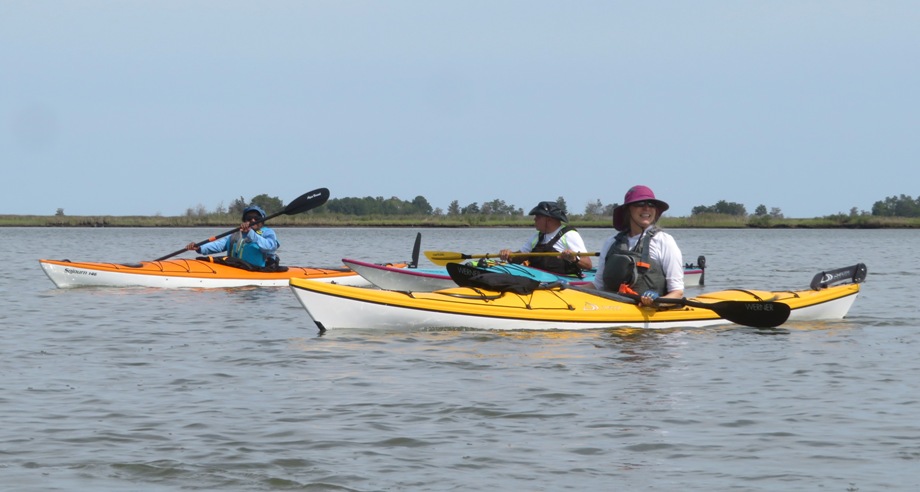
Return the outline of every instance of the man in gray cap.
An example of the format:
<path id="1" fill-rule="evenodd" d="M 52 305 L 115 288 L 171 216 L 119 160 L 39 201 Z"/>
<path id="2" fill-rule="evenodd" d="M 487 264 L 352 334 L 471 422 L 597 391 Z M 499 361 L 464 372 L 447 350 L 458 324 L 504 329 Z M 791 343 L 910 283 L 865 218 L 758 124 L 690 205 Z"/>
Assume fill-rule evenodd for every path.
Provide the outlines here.
<path id="1" fill-rule="evenodd" d="M 534 224 L 537 231 L 528 241 L 524 243 L 517 253 L 558 252 L 559 256 L 516 256 L 514 260 L 527 260 L 531 267 L 537 268 L 559 274 L 578 276 L 582 270 L 592 269 L 592 259 L 588 256 L 579 257 L 577 253 L 587 252 L 583 239 L 574 227 L 567 225 L 563 226 L 568 220 L 564 210 L 554 201 L 542 201 L 530 211 L 529 215 L 534 216 Z M 513 252 L 509 249 L 502 249 L 499 257 L 504 261 L 509 261 Z"/>

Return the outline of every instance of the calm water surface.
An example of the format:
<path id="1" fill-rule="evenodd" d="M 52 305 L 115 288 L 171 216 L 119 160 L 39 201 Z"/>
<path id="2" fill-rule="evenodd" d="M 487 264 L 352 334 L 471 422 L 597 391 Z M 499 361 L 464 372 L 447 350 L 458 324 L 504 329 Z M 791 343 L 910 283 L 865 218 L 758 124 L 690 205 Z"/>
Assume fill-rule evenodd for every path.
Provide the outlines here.
<path id="1" fill-rule="evenodd" d="M 862 491 L 920 490 L 920 318 L 915 295 L 919 231 L 756 231 L 672 230 L 689 262 L 704 254 L 709 266 L 703 291 L 730 288 L 805 288 L 817 271 L 865 262 L 869 277 L 847 320 L 835 322 L 788 324 L 777 330 L 734 328 L 653 332 L 618 330 L 555 333 L 447 331 L 414 332 L 330 331 L 320 336 L 289 289 L 177 290 L 91 288 L 59 290 L 42 274 L 37 258 L 127 262 L 158 257 L 222 231 L 199 229 L 3 229 L 0 325 L 0 489 L 14 491 L 306 490 L 325 491 L 466 490 L 625 490 Z M 379 261 L 408 260 L 417 229 L 279 229 L 284 264 L 337 267 L 342 257 Z M 424 230 L 422 248 L 481 254 L 519 246 L 529 230 Z M 584 230 L 589 248 L 599 248 L 610 230 Z"/>

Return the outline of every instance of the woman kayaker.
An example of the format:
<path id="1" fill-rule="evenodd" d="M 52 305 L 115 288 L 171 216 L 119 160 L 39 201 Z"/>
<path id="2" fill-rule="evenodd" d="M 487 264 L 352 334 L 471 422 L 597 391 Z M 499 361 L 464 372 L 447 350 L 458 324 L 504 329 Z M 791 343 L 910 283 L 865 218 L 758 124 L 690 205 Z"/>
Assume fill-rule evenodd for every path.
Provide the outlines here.
<path id="1" fill-rule="evenodd" d="M 567 216 L 557 202 L 551 201 L 542 201 L 530 211 L 529 215 L 534 216 L 534 225 L 538 232 L 531 237 L 517 252 L 560 252 L 559 256 L 520 256 L 516 262 L 528 261 L 529 266 L 559 274 L 579 276 L 583 270 L 592 269 L 592 260 L 589 256 L 579 257 L 576 253 L 586 251 L 584 240 L 574 227 L 567 225 L 563 226 L 563 222 L 568 222 Z M 499 252 L 500 259 L 507 262 L 511 258 L 512 250 L 504 249 Z"/>
<path id="2" fill-rule="evenodd" d="M 272 268 L 278 266 L 278 258 L 275 253 L 280 245 L 275 233 L 270 227 L 264 227 L 263 222 L 256 222 L 266 217 L 265 211 L 257 205 L 251 205 L 243 210 L 240 230 L 228 236 L 205 244 L 198 248 L 194 242 L 188 244 L 185 249 L 207 255 L 223 252 L 227 252 L 229 257 L 241 260 L 253 266 L 263 268 Z"/>
<path id="3" fill-rule="evenodd" d="M 615 292 L 622 290 L 633 293 L 641 293 L 640 302 L 646 306 L 652 305 L 657 297 L 682 298 L 684 286 L 682 254 L 674 238 L 656 225 L 660 216 L 670 207 L 667 203 L 656 198 L 652 190 L 646 186 L 636 184 L 627 191 L 622 205 L 617 206 L 613 212 L 613 225 L 618 232 L 606 240 L 600 252 L 597 268 L 598 272 L 593 283 L 596 289 Z"/>

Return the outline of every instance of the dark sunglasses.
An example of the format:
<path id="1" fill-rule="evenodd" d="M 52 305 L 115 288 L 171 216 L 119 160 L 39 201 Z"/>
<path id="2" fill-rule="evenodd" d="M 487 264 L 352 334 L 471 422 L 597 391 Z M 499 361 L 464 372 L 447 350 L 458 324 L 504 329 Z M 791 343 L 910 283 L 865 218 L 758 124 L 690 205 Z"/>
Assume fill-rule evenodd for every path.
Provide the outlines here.
<path id="1" fill-rule="evenodd" d="M 657 206 L 656 202 L 648 200 L 644 201 L 634 202 L 630 204 L 631 206 L 640 207 L 650 207 L 657 208 Z"/>

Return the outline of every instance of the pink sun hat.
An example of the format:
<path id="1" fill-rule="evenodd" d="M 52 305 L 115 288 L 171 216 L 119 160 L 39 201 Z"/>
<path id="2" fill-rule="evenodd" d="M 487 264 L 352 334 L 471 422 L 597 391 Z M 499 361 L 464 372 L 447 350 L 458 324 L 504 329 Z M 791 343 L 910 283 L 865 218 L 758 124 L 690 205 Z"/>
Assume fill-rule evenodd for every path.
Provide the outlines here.
<path id="1" fill-rule="evenodd" d="M 626 192 L 623 204 L 616 207 L 613 212 L 613 224 L 615 229 L 619 231 L 624 231 L 628 229 L 628 222 L 626 218 L 627 209 L 630 204 L 643 201 L 651 201 L 656 204 L 657 212 L 656 222 L 663 213 L 669 209 L 669 205 L 665 202 L 656 198 L 653 191 L 649 187 L 642 185 L 637 185 L 632 187 Z"/>

